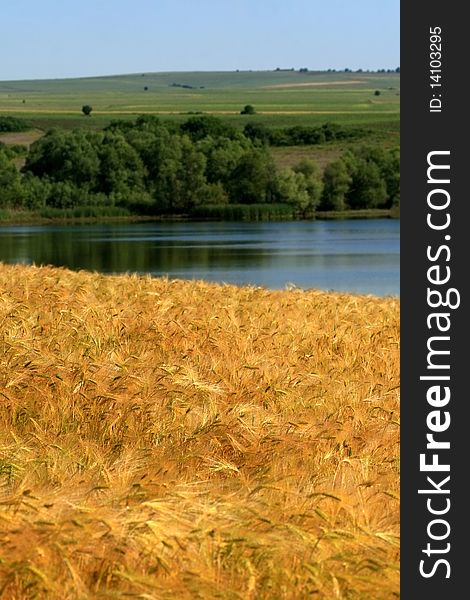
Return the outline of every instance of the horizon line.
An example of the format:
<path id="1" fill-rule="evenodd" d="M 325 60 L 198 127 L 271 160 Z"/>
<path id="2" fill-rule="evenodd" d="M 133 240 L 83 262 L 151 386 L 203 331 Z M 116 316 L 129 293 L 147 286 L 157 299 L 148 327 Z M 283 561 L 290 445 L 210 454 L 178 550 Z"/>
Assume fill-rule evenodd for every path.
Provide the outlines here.
<path id="1" fill-rule="evenodd" d="M 85 79 L 98 79 L 118 77 L 140 76 L 179 73 L 245 73 L 257 73 L 280 72 L 313 73 L 346 73 L 355 74 L 359 73 L 392 74 L 394 73 L 399 74 L 400 66 L 394 68 L 366 69 L 359 68 L 357 69 L 338 69 L 334 68 L 320 69 L 311 69 L 306 67 L 294 68 L 284 68 L 278 67 L 274 68 L 254 69 L 230 69 L 224 70 L 220 69 L 208 70 L 180 70 L 158 71 L 138 71 L 126 73 L 115 73 L 96 75 L 64 76 L 37 77 L 33 78 L 30 77 L 14 79 L 0 79 L 0 83 L 40 81 L 76 80 Z"/>

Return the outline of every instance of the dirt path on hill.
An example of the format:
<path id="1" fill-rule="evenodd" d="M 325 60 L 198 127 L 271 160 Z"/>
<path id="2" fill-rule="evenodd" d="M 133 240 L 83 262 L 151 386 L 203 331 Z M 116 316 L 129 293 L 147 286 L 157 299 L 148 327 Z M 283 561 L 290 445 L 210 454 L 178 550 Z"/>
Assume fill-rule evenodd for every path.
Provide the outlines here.
<path id="1" fill-rule="evenodd" d="M 36 129 L 24 132 L 0 133 L 0 142 L 1 142 L 7 145 L 12 145 L 21 144 L 29 147 L 31 144 L 44 135 L 44 132 Z"/>

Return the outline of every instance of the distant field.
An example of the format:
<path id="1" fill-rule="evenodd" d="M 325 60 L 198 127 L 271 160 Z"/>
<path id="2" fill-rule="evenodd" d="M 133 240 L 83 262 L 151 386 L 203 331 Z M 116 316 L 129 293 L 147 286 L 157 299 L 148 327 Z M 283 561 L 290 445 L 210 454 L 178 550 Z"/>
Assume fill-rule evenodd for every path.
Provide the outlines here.
<path id="1" fill-rule="evenodd" d="M 149 73 L 91 78 L 0 82 L 0 114 L 20 116 L 30 119 L 34 125 L 43 128 L 54 126 L 74 127 L 79 125 L 96 128 L 102 127 L 114 118 L 131 118 L 141 114 L 153 114 L 168 118 L 187 118 L 188 114 L 200 112 L 223 116 L 241 127 L 247 122 L 257 121 L 271 126 L 314 125 L 329 121 L 360 126 L 368 126 L 378 131 L 398 133 L 400 90 L 400 75 L 393 73 L 344 73 L 272 71 L 257 72 L 207 72 Z M 238 114 L 246 104 L 254 105 L 258 114 L 250 117 Z M 91 119 L 81 115 L 81 106 L 89 103 L 93 108 Z"/>
<path id="2" fill-rule="evenodd" d="M 338 147 L 329 147 L 326 145 L 321 145 L 315 146 L 307 145 L 305 146 L 297 146 L 275 147 L 271 148 L 271 153 L 276 164 L 280 168 L 293 167 L 304 160 L 311 160 L 315 162 L 319 168 L 323 171 L 326 166 L 331 162 L 339 158 L 342 152 Z"/>

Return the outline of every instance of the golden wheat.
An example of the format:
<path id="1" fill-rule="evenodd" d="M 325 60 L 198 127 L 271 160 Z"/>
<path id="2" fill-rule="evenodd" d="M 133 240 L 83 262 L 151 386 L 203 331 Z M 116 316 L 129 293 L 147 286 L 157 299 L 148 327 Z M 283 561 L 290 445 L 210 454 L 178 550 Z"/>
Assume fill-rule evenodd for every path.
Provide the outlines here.
<path id="1" fill-rule="evenodd" d="M 59 269 L 0 265 L 0 599 L 38 598 L 57 600 L 93 598 L 187 599 L 387 599 L 399 596 L 399 300 L 298 290 L 282 291 L 132 276 L 110 276 Z"/>

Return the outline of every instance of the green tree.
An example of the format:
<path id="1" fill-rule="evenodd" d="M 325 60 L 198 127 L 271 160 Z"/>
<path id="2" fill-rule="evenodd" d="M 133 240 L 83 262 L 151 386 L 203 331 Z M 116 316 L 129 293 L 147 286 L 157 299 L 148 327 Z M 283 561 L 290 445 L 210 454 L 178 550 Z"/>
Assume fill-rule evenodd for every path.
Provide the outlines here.
<path id="1" fill-rule="evenodd" d="M 245 115 L 252 115 L 256 114 L 256 111 L 253 105 L 249 104 L 248 104 L 244 106 L 244 107 L 240 113 L 240 114 Z"/>
<path id="2" fill-rule="evenodd" d="M 178 189 L 178 194 L 173 203 L 174 208 L 178 211 L 182 211 L 186 212 L 204 202 L 204 194 L 207 183 L 205 176 L 206 159 L 203 153 L 201 153 L 187 136 L 183 136 L 181 140 L 181 153 L 177 171 Z"/>
<path id="3" fill-rule="evenodd" d="M 308 203 L 301 208 L 305 216 L 306 215 L 316 210 L 320 203 L 323 189 L 323 183 L 320 171 L 316 164 L 312 161 L 305 159 L 293 168 L 295 173 L 304 175 L 305 186 L 308 196 Z"/>
<path id="4" fill-rule="evenodd" d="M 206 185 L 205 171 L 206 161 L 204 154 L 197 149 L 188 136 L 169 135 L 164 143 L 165 135 L 159 138 L 154 142 L 151 169 L 152 182 L 156 204 L 158 212 L 179 213 L 187 212 L 204 201 L 204 192 Z"/>
<path id="5" fill-rule="evenodd" d="M 232 173 L 230 180 L 227 185 L 231 201 L 237 203 L 263 203 L 272 201 L 275 181 L 275 167 L 272 159 L 266 148 L 256 148 L 247 152 L 241 157 Z"/>
<path id="6" fill-rule="evenodd" d="M 379 146 L 370 146 L 364 145 L 357 148 L 353 152 L 346 155 L 346 160 L 350 160 L 350 172 L 352 176 L 357 170 L 356 160 L 361 159 L 369 163 L 373 163 L 378 169 L 385 188 L 385 196 L 380 193 L 376 206 L 379 207 L 388 208 L 399 203 L 400 189 L 400 158 L 398 149 L 385 149 Z"/>
<path id="7" fill-rule="evenodd" d="M 354 163 L 351 178 L 351 183 L 346 197 L 348 205 L 353 209 L 374 208 L 379 206 L 385 202 L 387 197 L 386 185 L 379 168 L 375 162 L 361 158 L 357 158 Z"/>
<path id="8" fill-rule="evenodd" d="M 398 150 L 393 150 L 388 152 L 386 159 L 380 167 L 382 176 L 385 181 L 387 193 L 387 198 L 385 206 L 387 208 L 398 205 L 400 201 L 400 156 Z"/>
<path id="9" fill-rule="evenodd" d="M 90 105 L 83 105 L 81 111 L 82 109 L 82 113 L 86 116 L 91 116 L 91 113 L 93 109 Z"/>
<path id="10" fill-rule="evenodd" d="M 213 138 L 207 137 L 196 144 L 197 148 L 206 156 L 206 167 L 205 174 L 208 182 L 212 183 L 221 182 L 225 187 L 228 183 L 234 170 L 242 156 L 252 147 L 250 141 L 243 138 L 239 140 L 234 140 L 224 137 Z"/>
<path id="11" fill-rule="evenodd" d="M 303 213 L 310 203 L 310 200 L 306 184 L 305 177 L 301 172 L 296 172 L 290 168 L 286 168 L 279 171 L 276 175 L 276 197 L 279 202 L 291 204 L 297 211 L 301 211 Z"/>
<path id="12" fill-rule="evenodd" d="M 145 187 L 144 182 L 145 174 L 144 165 L 136 150 L 128 143 L 122 132 L 106 132 L 99 150 L 98 154 L 100 162 L 99 181 L 98 190 L 108 195 L 113 193 L 122 199 L 117 203 L 125 204 L 126 195 L 131 191 L 135 192 L 144 191 Z"/>
<path id="13" fill-rule="evenodd" d="M 332 162 L 327 165 L 323 174 L 323 189 L 319 209 L 327 211 L 333 210 L 338 211 L 344 210 L 346 197 L 351 181 L 351 177 L 348 172 L 346 165 L 343 160 L 339 159 Z"/>
<path id="14" fill-rule="evenodd" d="M 320 201 L 323 185 L 320 172 L 317 166 L 312 161 L 304 160 L 293 168 L 287 168 L 278 172 L 276 176 L 276 197 L 279 202 L 287 203 L 291 204 L 299 215 L 305 218 L 313 215 Z"/>
<path id="15" fill-rule="evenodd" d="M 46 176 L 53 181 L 68 181 L 79 186 L 86 186 L 92 190 L 97 184 L 100 165 L 97 149 L 103 137 L 103 133 L 85 132 L 81 130 L 67 131 L 53 130 L 32 144 L 23 171 L 31 173 L 39 177 Z"/>
<path id="16" fill-rule="evenodd" d="M 9 159 L 7 151 L 0 147 L 0 207 L 5 208 L 16 208 L 22 206 L 22 192 L 20 180 L 20 176 L 16 167 Z"/>

